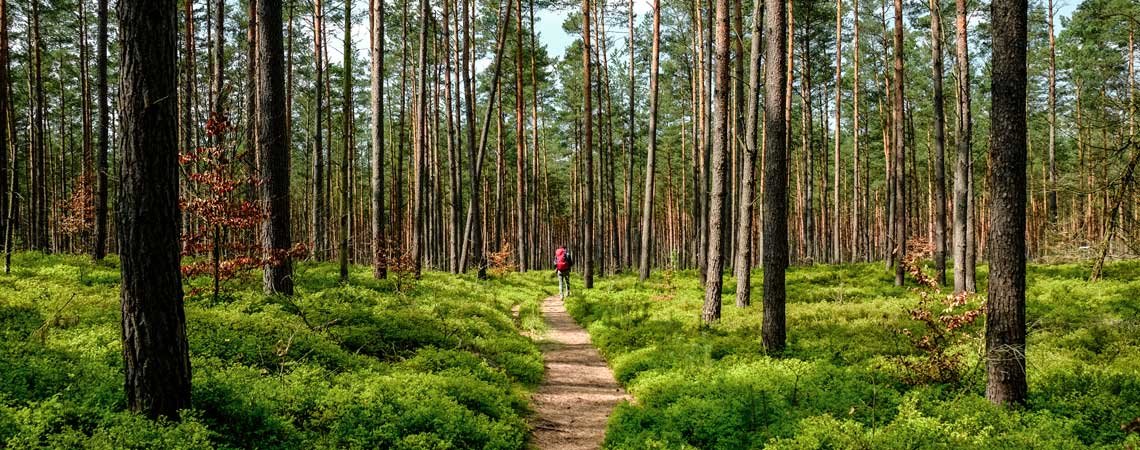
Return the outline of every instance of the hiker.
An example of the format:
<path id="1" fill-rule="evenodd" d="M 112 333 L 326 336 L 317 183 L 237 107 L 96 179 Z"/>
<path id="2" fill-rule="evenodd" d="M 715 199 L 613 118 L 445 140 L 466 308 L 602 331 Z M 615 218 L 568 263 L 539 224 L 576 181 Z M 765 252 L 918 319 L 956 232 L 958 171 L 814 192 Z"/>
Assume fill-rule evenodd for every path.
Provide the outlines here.
<path id="1" fill-rule="evenodd" d="M 559 290 L 560 300 L 570 295 L 570 282 L 569 278 L 571 269 L 573 265 L 573 259 L 568 249 L 564 245 L 560 245 L 555 252 L 554 263 L 559 283 Z"/>

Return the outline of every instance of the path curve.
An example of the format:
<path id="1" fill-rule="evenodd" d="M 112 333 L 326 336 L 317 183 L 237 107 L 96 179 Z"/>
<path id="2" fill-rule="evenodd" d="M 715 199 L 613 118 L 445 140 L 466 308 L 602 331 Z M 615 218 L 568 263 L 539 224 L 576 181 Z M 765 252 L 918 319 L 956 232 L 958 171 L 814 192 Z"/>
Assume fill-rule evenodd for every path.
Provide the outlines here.
<path id="1" fill-rule="evenodd" d="M 600 448 L 603 441 L 607 419 L 616 404 L 629 398 L 615 379 L 611 370 L 590 341 L 588 333 L 571 318 L 557 295 L 543 300 L 542 311 L 549 329 L 539 346 L 544 354 L 545 378 L 539 389 L 531 398 L 536 413 L 532 421 L 532 445 L 543 450 L 575 450 Z"/>

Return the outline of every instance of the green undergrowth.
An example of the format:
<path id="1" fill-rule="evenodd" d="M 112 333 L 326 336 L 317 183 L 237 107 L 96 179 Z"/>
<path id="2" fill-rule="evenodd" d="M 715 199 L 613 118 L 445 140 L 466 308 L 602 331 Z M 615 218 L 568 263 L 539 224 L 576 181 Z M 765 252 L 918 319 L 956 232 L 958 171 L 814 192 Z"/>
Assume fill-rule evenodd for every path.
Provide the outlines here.
<path id="1" fill-rule="evenodd" d="M 193 376 L 193 406 L 179 422 L 151 422 L 124 410 L 117 260 L 95 265 L 82 256 L 49 256 L 28 253 L 15 255 L 12 275 L 0 275 L 0 448 L 387 448 L 432 449 L 460 448 L 525 449 L 528 394 L 542 379 L 543 367 L 539 349 L 519 332 L 540 332 L 539 304 L 548 281 L 537 276 L 513 276 L 481 282 L 468 275 L 429 273 L 408 292 L 396 293 L 393 282 L 373 280 L 367 267 L 353 267 L 349 286 L 339 284 L 336 264 L 299 264 L 294 272 L 298 294 L 290 299 L 261 294 L 259 272 L 228 283 L 226 294 L 216 302 L 209 296 L 187 297 L 186 310 Z M 199 278 L 188 289 L 208 286 L 209 281 Z"/>
<path id="2" fill-rule="evenodd" d="M 735 279 L 725 278 L 723 319 L 713 327 L 701 328 L 698 318 L 704 295 L 694 272 L 658 272 L 645 284 L 628 275 L 604 278 L 591 290 L 568 299 L 569 312 L 584 326 L 636 401 L 619 406 L 609 420 L 605 446 L 614 449 L 673 448 L 728 449 L 769 448 L 779 449 L 1028 448 L 1140 448 L 1140 435 L 1126 435 L 1121 426 L 1140 416 L 1140 262 L 1120 262 L 1107 266 L 1105 280 L 1089 284 L 1087 265 L 1030 266 L 1028 278 L 1028 353 L 1029 403 L 1025 409 L 1009 411 L 989 405 L 984 397 L 984 364 L 980 360 L 984 320 L 967 330 L 972 334 L 955 350 L 963 354 L 967 368 L 960 382 L 913 386 L 905 384 L 898 360 L 919 355 L 900 330 L 921 328 L 906 312 L 918 303 L 917 293 L 893 286 L 893 276 L 879 264 L 797 267 L 788 271 L 787 352 L 778 359 L 763 355 L 760 341 L 762 321 L 761 273 L 754 273 L 754 307 L 735 307 Z M 983 291 L 985 267 L 978 270 Z"/>

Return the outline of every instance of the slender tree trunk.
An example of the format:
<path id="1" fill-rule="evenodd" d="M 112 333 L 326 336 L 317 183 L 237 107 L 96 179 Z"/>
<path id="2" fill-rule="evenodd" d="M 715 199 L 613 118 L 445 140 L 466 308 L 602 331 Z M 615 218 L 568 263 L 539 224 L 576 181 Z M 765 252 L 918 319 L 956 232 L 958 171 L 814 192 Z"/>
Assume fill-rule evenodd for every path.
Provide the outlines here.
<path id="1" fill-rule="evenodd" d="M 315 83 L 314 96 L 315 100 L 314 113 L 315 122 L 314 133 L 313 162 L 312 170 L 313 174 L 313 200 L 311 214 L 311 229 L 312 255 L 318 261 L 324 259 L 326 246 L 326 223 L 324 213 L 326 208 L 325 201 L 324 144 L 323 140 L 324 130 L 322 123 L 325 109 L 322 84 L 324 67 L 321 55 L 323 54 L 323 15 L 322 0 L 314 0 L 314 25 Z"/>
<path id="2" fill-rule="evenodd" d="M 284 68 L 283 29 L 281 3 L 269 0 L 256 0 L 257 36 L 256 51 L 257 87 L 256 91 L 257 137 L 256 147 L 259 155 L 259 171 L 262 178 L 262 199 L 265 208 L 266 218 L 263 222 L 261 239 L 264 253 L 268 260 L 264 268 L 264 286 L 267 294 L 293 295 L 292 263 L 290 255 L 291 245 L 289 186 L 290 173 L 284 101 Z"/>
<path id="3" fill-rule="evenodd" d="M 649 277 L 653 244 L 653 205 L 655 189 L 656 151 L 657 143 L 658 85 L 661 9 L 660 0 L 654 0 L 653 5 L 654 14 L 650 76 L 648 142 L 645 182 L 645 188 L 643 198 L 641 232 L 641 243 L 639 263 L 639 279 L 644 282 Z M 633 101 L 632 76 L 631 72 L 631 102 Z M 632 102 L 631 104 L 631 127 L 632 125 Z M 631 33 L 631 53 L 633 40 Z"/>
<path id="4" fill-rule="evenodd" d="M 626 218 L 626 227 L 624 237 L 625 258 L 624 267 L 632 267 L 633 250 L 632 225 L 634 220 L 633 205 L 633 158 L 636 135 L 635 112 L 635 44 L 634 21 L 634 1 L 630 0 L 628 9 L 629 39 L 629 83 L 628 128 L 627 132 L 628 138 L 626 176 L 624 199 Z M 652 179 L 647 173 L 647 190 L 652 190 Z M 643 214 L 652 215 L 652 209 L 645 209 Z M 651 77 L 656 77 L 656 70 L 651 68 Z M 655 121 L 655 117 L 651 117 L 650 121 Z M 650 105 L 651 110 L 657 105 Z M 644 226 L 641 233 L 645 233 Z M 656 96 L 652 92 L 650 96 Z M 654 6 L 655 12 L 658 7 Z M 646 240 L 642 239 L 643 245 Z"/>
<path id="5" fill-rule="evenodd" d="M 0 234 L 0 242 L 4 247 L 5 258 L 11 251 L 11 230 L 13 223 L 11 212 L 11 206 L 14 202 L 15 183 L 11 181 L 15 179 L 14 163 L 17 159 L 14 154 L 11 159 L 12 168 L 9 167 L 9 153 L 12 149 L 9 125 L 11 102 L 9 91 L 10 80 L 9 75 L 8 20 L 8 9 L 7 0 L 0 0 Z"/>
<path id="6" fill-rule="evenodd" d="M 460 242 L 459 235 L 461 227 L 460 221 L 462 198 L 461 152 L 458 145 L 461 141 L 455 116 L 459 109 L 453 110 L 453 99 L 451 37 L 451 24 L 449 20 L 452 16 L 452 4 L 449 0 L 445 0 L 443 11 L 443 22 L 445 65 L 445 95 L 447 119 L 449 170 L 450 233 L 448 237 L 448 266 L 451 273 L 459 274 L 460 268 Z M 454 31 L 459 32 L 457 22 Z"/>
<path id="7" fill-rule="evenodd" d="M 1049 223 L 1057 227 L 1058 220 L 1057 205 L 1057 173 L 1055 157 L 1056 127 L 1056 55 L 1054 31 L 1054 0 L 1048 0 L 1047 19 L 1049 39 L 1049 79 L 1048 84 L 1049 130 L 1048 157 L 1048 183 L 1047 208 L 1049 216 Z"/>
<path id="8" fill-rule="evenodd" d="M 1023 0 L 996 0 L 991 4 L 993 21 L 992 85 L 992 109 L 993 130 L 991 151 L 992 167 L 990 182 L 992 207 L 990 218 L 990 269 L 986 321 L 987 400 L 999 405 L 1025 404 L 1027 395 L 1026 372 L 1026 344 L 1025 301 L 1026 251 L 1025 230 L 1027 138 L 1026 94 L 1027 82 L 1026 60 L 1027 42 L 1027 2 Z"/>
<path id="9" fill-rule="evenodd" d="M 421 276 L 423 261 L 423 254 L 425 243 L 423 234 L 424 210 L 425 204 L 424 179 L 426 159 L 428 126 L 427 121 L 427 81 L 428 75 L 427 62 L 427 26 L 431 21 L 430 17 L 431 11 L 427 0 L 420 0 L 420 16 L 421 24 L 419 36 L 418 63 L 420 73 L 418 79 L 417 96 L 415 146 L 414 153 L 415 162 L 413 186 L 414 191 L 413 200 L 412 255 L 414 276 L 418 280 Z"/>
<path id="10" fill-rule="evenodd" d="M 941 286 L 946 284 L 946 231 L 945 156 L 945 128 L 943 90 L 943 66 L 941 12 L 940 0 L 930 0 L 931 18 L 931 41 L 933 73 L 934 153 L 933 170 L 934 191 L 933 196 L 934 218 L 934 252 L 936 279 Z"/>
<path id="11" fill-rule="evenodd" d="M 172 74 L 177 72 L 177 10 L 174 0 L 118 0 L 121 73 L 122 173 L 119 200 L 119 237 L 122 272 L 121 297 L 123 356 L 125 364 L 127 404 L 129 408 L 152 418 L 164 417 L 177 420 L 180 410 L 190 407 L 191 383 L 190 363 L 186 333 L 180 265 L 180 215 L 178 204 L 177 84 Z"/>
<path id="12" fill-rule="evenodd" d="M 30 129 L 29 176 L 31 204 L 29 217 L 31 249 L 46 252 L 50 251 L 48 240 L 48 201 L 47 184 L 48 174 L 46 170 L 47 165 L 44 122 L 45 122 L 44 111 L 45 103 L 42 76 L 42 62 L 43 42 L 40 31 L 39 20 L 39 0 L 32 0 L 30 20 L 31 48 L 31 73 L 29 78 L 32 109 Z"/>
<path id="13" fill-rule="evenodd" d="M 728 129 L 729 123 L 729 47 L 729 0 L 716 0 L 715 25 L 715 49 L 716 67 L 714 133 L 714 141 L 711 158 L 712 168 L 712 178 L 709 214 L 709 241 L 704 305 L 702 309 L 702 322 L 708 324 L 718 321 L 721 314 L 721 296 L 724 242 L 721 238 L 723 227 L 727 226 L 728 212 L 726 204 L 727 155 L 730 146 Z"/>
<path id="14" fill-rule="evenodd" d="M 867 228 L 861 215 L 861 201 L 863 197 L 860 170 L 861 157 L 860 136 L 862 132 L 860 125 L 860 45 L 860 20 L 858 0 L 853 0 L 853 22 L 854 26 L 853 49 L 853 99 L 852 103 L 853 117 L 853 168 L 851 212 L 851 258 L 853 262 L 865 259 L 862 253 L 864 251 L 863 236 L 867 233 Z"/>
<path id="15" fill-rule="evenodd" d="M 583 135 L 584 139 L 583 151 L 585 156 L 585 162 L 584 225 L 585 240 L 580 243 L 584 248 L 584 285 L 586 289 L 593 289 L 594 266 L 593 262 L 595 237 L 594 222 L 593 142 L 593 115 L 591 103 L 591 54 L 593 50 L 591 44 L 591 13 L 590 0 L 583 0 L 582 6 L 583 22 L 583 77 L 584 103 L 583 107 L 584 123 Z"/>
<path id="16" fill-rule="evenodd" d="M 215 17 L 212 24 L 214 28 L 213 37 L 213 58 L 210 90 L 211 100 L 211 115 L 221 118 L 225 111 L 224 104 L 225 98 L 224 94 L 225 44 L 225 0 L 216 0 L 214 10 Z"/>
<path id="17" fill-rule="evenodd" d="M 967 0 L 956 0 L 956 38 L 957 106 L 956 129 L 957 159 L 955 167 L 954 194 L 954 227 L 953 231 L 954 249 L 954 290 L 956 294 L 969 291 L 969 266 L 968 249 L 971 245 L 972 237 L 967 230 L 972 219 L 970 177 L 970 170 L 972 155 L 972 124 L 970 106 L 970 75 L 967 30 L 968 21 L 967 10 Z"/>
<path id="18" fill-rule="evenodd" d="M 387 275 L 387 258 L 389 250 L 389 240 L 385 229 L 386 225 L 384 202 L 385 170 L 385 102 L 384 98 L 385 78 L 385 17 L 386 9 L 384 4 L 385 0 L 371 0 L 371 51 L 372 55 L 371 68 L 371 123 L 370 132 L 372 155 L 371 192 L 372 265 L 374 278 L 385 279 Z"/>
<path id="19" fill-rule="evenodd" d="M 836 0 L 836 60 L 835 83 L 835 116 L 833 146 L 834 144 L 833 163 L 833 190 L 831 228 L 831 249 L 830 262 L 839 263 L 842 259 L 842 253 L 840 243 L 840 225 L 841 217 L 840 213 L 841 163 L 841 149 L 842 63 L 842 0 Z"/>
<path id="20" fill-rule="evenodd" d="M 769 353 L 778 354 L 784 350 L 786 337 L 785 312 L 786 293 L 785 288 L 785 273 L 788 264 L 787 213 L 787 139 L 785 135 L 787 123 L 785 114 L 787 87 L 787 40 L 785 6 L 784 0 L 765 0 L 766 63 L 765 68 L 765 153 L 763 200 L 763 278 L 763 309 L 762 336 L 763 346 Z"/>
<path id="21" fill-rule="evenodd" d="M 107 0 L 97 0 L 97 14 L 96 75 L 98 135 L 98 145 L 96 153 L 96 172 L 95 234 L 92 256 L 95 261 L 101 261 L 106 255 L 106 243 L 108 231 L 108 174 L 109 122 L 107 67 L 108 19 Z"/>
<path id="22" fill-rule="evenodd" d="M 760 116 L 759 92 L 761 79 L 761 28 L 763 1 L 755 1 L 752 16 L 750 59 L 750 73 L 748 89 L 746 131 L 745 135 L 746 143 L 742 160 L 742 180 L 739 196 L 739 209 L 737 235 L 736 278 L 737 282 L 736 293 L 736 306 L 747 307 L 751 302 L 751 278 L 752 254 L 753 215 L 756 178 L 755 167 L 759 144 L 757 127 Z"/>
<path id="23" fill-rule="evenodd" d="M 520 272 L 524 272 L 528 269 L 527 222 L 527 189 L 526 184 L 527 172 L 526 157 L 527 153 L 524 123 L 525 119 L 524 99 L 522 49 L 523 34 L 521 3 L 515 11 L 516 16 L 515 55 L 515 123 L 516 159 L 516 240 L 517 244 L 516 255 L 517 268 Z"/>
<path id="24" fill-rule="evenodd" d="M 895 88 L 893 93 L 894 97 L 894 153 L 895 161 L 894 168 L 895 176 L 894 239 L 894 253 L 900 264 L 895 264 L 895 284 L 901 287 L 904 283 L 905 271 L 901 262 L 905 255 L 907 235 L 905 189 L 905 158 L 906 150 L 905 146 L 904 109 L 904 72 L 903 19 L 902 0 L 894 0 L 894 70 Z"/>
<path id="25" fill-rule="evenodd" d="M 353 108 L 352 79 L 353 81 L 352 62 L 353 56 L 351 31 L 352 17 L 351 1 L 345 1 L 345 13 L 343 51 L 343 93 L 342 116 L 342 154 L 340 171 L 341 179 L 341 200 L 339 258 L 339 276 L 342 283 L 348 283 L 349 242 L 351 232 L 350 225 L 351 203 L 350 172 L 353 137 L 353 129 L 352 124 Z"/>

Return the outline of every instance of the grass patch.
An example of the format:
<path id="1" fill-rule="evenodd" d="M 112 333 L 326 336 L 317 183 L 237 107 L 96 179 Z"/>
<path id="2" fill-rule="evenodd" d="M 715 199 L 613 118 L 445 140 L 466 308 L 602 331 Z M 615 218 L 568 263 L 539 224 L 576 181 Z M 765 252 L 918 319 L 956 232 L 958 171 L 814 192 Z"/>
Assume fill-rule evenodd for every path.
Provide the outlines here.
<path id="1" fill-rule="evenodd" d="M 1109 264 L 1104 281 L 1087 284 L 1088 267 L 1080 265 L 1030 266 L 1028 277 L 1028 371 L 1031 402 L 1025 410 L 1009 411 L 990 406 L 984 399 L 984 365 L 978 359 L 984 344 L 980 327 L 961 347 L 969 367 L 961 383 L 907 386 L 895 360 L 917 355 L 915 350 L 897 330 L 919 326 L 905 312 L 919 301 L 913 292 L 892 286 L 892 276 L 878 264 L 796 267 L 788 272 L 788 352 L 781 360 L 762 355 L 760 340 L 762 318 L 760 273 L 754 274 L 754 306 L 745 310 L 734 307 L 734 280 L 725 281 L 723 321 L 708 329 L 698 323 L 703 294 L 694 272 L 656 273 L 644 284 L 632 276 L 609 277 L 568 300 L 568 310 L 588 330 L 621 381 L 638 400 L 618 407 L 609 422 L 605 446 L 614 449 L 671 448 L 734 449 L 759 448 L 800 449 L 831 448 L 1115 448 L 1140 445 L 1140 435 L 1126 435 L 1120 427 L 1140 415 L 1140 261 Z"/>
<path id="2" fill-rule="evenodd" d="M 186 306 L 193 375 L 193 407 L 180 422 L 152 422 L 124 411 L 117 260 L 95 265 L 83 256 L 48 256 L 23 252 L 14 256 L 12 275 L 0 275 L 0 448 L 473 448 L 524 449 L 528 393 L 541 381 L 543 369 L 540 351 L 521 331 L 540 332 L 539 305 L 545 280 L 537 275 L 512 275 L 490 281 L 432 272 L 408 292 L 396 294 L 392 282 L 373 280 L 367 267 L 352 267 L 350 286 L 340 286 L 336 264 L 300 263 L 296 268 L 297 295 L 291 299 L 262 295 L 259 272 L 228 282 L 228 293 L 217 303 L 209 296 L 187 299 Z M 192 280 L 191 287 L 208 284 L 208 280 Z"/>

